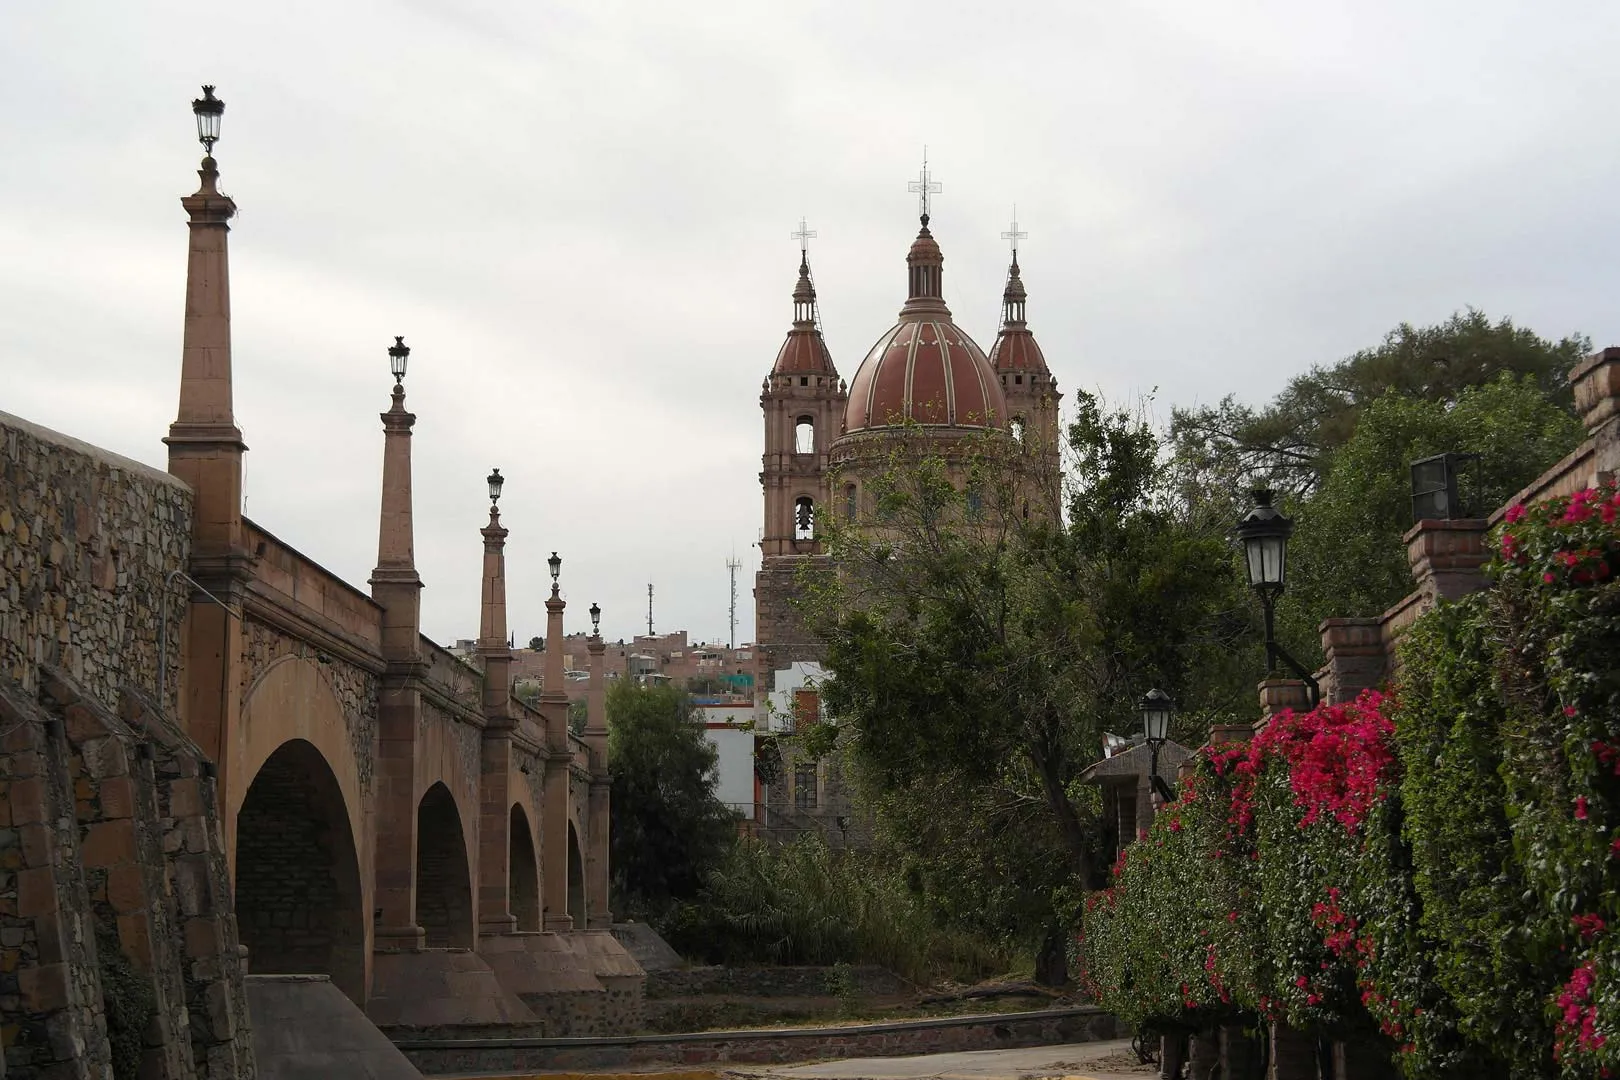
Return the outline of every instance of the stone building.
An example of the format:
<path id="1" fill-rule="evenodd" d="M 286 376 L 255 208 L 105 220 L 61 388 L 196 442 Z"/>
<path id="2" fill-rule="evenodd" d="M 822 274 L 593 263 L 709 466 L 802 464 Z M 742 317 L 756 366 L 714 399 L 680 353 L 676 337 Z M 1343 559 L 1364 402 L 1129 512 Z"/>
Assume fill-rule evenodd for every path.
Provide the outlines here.
<path id="1" fill-rule="evenodd" d="M 1057 517 L 1060 393 L 1026 319 L 1027 295 L 1017 257 L 1018 224 L 1005 236 L 1014 242 L 997 338 L 989 356 L 954 321 L 943 296 L 943 252 L 931 232 L 927 196 L 932 189 L 926 169 L 917 185 L 923 199 L 919 231 L 906 256 L 907 294 L 896 322 L 879 336 L 846 385 L 823 338 L 807 249 L 808 232 L 800 227 L 801 253 L 790 329 L 763 384 L 760 401 L 764 416 L 762 564 L 755 580 L 757 695 L 766 728 L 770 703 L 783 678 L 794 679 L 790 717 L 820 715 L 819 692 L 804 674 L 807 665 L 817 669 L 825 654 L 798 605 L 806 581 L 835 570 L 823 542 L 828 512 L 853 521 L 872 513 L 867 483 L 902 453 L 938 454 L 951 465 L 953 481 L 964 486 L 968 459 L 987 446 L 1002 456 L 1023 512 Z M 790 741 L 765 769 L 769 835 L 814 829 L 831 838 L 848 836 L 854 815 L 838 762 L 799 762 Z"/>
<path id="2" fill-rule="evenodd" d="M 169 472 L 162 473 L 0 413 L 0 782 L 9 785 L 0 843 L 21 847 L 0 880 L 0 919 L 19 944 L 0 980 L 0 1019 L 8 1076 L 95 1075 L 109 1048 L 103 993 L 121 986 L 153 1012 L 142 1052 L 151 1076 L 253 1076 L 242 957 L 249 975 L 324 976 L 382 1028 L 423 1031 L 505 1022 L 552 1034 L 607 1034 L 635 1027 L 643 974 L 611 935 L 608 905 L 608 771 L 600 636 L 587 640 L 589 718 L 582 736 L 569 734 L 560 649 L 548 658 L 547 691 L 533 708 L 513 698 L 505 593 L 505 539 L 494 488 L 482 541 L 483 577 L 477 655 L 465 662 L 421 634 L 412 521 L 411 430 L 403 384 L 409 349 L 395 339 L 391 402 L 380 418 L 384 443 L 377 565 L 365 587 L 347 582 L 242 514 L 243 437 L 234 415 L 227 235 L 236 204 L 220 191 L 213 155 L 203 158 L 198 191 L 182 200 L 190 225 L 178 416 L 168 430 Z M 565 639 L 557 569 L 546 611 L 548 640 Z M 71 1073 L 50 1070 L 68 1059 L 88 1062 Z"/>

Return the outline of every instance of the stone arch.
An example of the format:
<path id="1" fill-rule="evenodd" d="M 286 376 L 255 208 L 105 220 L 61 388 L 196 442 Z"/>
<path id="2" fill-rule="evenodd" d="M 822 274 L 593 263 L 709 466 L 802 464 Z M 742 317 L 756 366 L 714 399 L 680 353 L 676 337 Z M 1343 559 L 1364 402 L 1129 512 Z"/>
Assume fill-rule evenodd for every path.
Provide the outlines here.
<path id="1" fill-rule="evenodd" d="M 510 855 L 509 859 L 508 900 L 510 913 L 516 918 L 518 931 L 541 931 L 541 906 L 538 869 L 534 837 L 527 814 L 520 803 L 514 803 L 510 810 L 509 833 Z"/>
<path id="2" fill-rule="evenodd" d="M 817 449 L 817 441 L 814 416 L 806 414 L 798 417 L 795 422 L 794 431 L 794 452 L 799 455 L 814 454 Z"/>
<path id="3" fill-rule="evenodd" d="M 365 1003 L 366 955 L 364 904 L 359 861 L 348 812 L 337 776 L 316 746 L 304 739 L 291 739 L 268 756 L 251 780 L 236 816 L 235 907 L 241 943 L 248 949 L 250 971 L 257 974 L 324 974 L 355 1003 Z"/>
<path id="4" fill-rule="evenodd" d="M 417 809 L 416 921 L 426 932 L 426 945 L 431 948 L 472 948 L 475 941 L 474 911 L 469 861 L 460 811 L 448 787 L 442 782 L 435 782 L 423 796 Z"/>
<path id="5" fill-rule="evenodd" d="M 793 537 L 796 541 L 814 540 L 816 535 L 815 522 L 815 503 L 813 498 L 808 494 L 797 496 L 794 506 Z"/>
<path id="6" fill-rule="evenodd" d="M 568 828 L 567 879 L 567 912 L 572 917 L 574 929 L 583 929 L 587 924 L 587 917 L 585 893 L 584 867 L 579 834 L 574 821 L 570 820 Z"/>

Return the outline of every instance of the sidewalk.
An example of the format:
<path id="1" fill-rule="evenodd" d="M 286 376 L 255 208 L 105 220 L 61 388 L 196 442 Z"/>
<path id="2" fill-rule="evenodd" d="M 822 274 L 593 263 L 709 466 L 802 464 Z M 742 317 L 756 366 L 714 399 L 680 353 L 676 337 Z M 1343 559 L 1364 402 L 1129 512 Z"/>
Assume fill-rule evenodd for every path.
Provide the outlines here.
<path id="1" fill-rule="evenodd" d="M 769 1080 L 1025 1080 L 1048 1077 L 1070 1080 L 1156 1080 L 1157 1067 L 1136 1065 L 1128 1039 L 1016 1049 L 950 1053 L 922 1056 L 849 1059 L 796 1067 L 732 1070 L 733 1074 Z"/>

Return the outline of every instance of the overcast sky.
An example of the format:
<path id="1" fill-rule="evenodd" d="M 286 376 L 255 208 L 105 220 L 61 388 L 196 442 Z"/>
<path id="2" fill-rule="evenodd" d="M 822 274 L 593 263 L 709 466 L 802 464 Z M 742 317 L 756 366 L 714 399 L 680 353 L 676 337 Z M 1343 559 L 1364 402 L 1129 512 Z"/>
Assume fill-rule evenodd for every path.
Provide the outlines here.
<path id="1" fill-rule="evenodd" d="M 761 509 L 759 388 L 790 321 L 800 214 L 819 232 L 811 251 L 829 346 L 846 379 L 904 300 L 904 254 L 916 227 L 912 179 L 925 143 L 938 181 L 933 228 L 946 256 L 945 295 L 959 323 L 987 349 L 994 339 L 1010 206 L 1018 206 L 1031 323 L 1061 384 L 1121 398 L 1157 388 L 1156 413 L 1233 394 L 1262 401 L 1293 373 L 1371 344 L 1398 322 L 1432 323 L 1469 304 L 1555 337 L 1584 331 L 1600 346 L 1620 342 L 1620 5 L 1609 2 L 1036 2 L 1011 3 L 333 0 L 271 4 L 7 0 L 0 21 L 0 408 L 161 467 L 178 384 L 187 236 L 179 197 L 194 188 L 198 148 L 188 102 L 212 82 L 228 105 L 216 158 L 241 212 L 231 235 L 237 419 L 247 441 L 247 515 L 361 588 L 375 561 L 387 347 L 398 333 L 410 343 L 417 537 L 425 632 L 441 642 L 476 635 L 486 472 L 504 472 L 511 624 L 520 639 L 543 632 L 546 555 L 560 551 L 572 630 L 595 599 L 609 638 L 645 630 L 647 582 L 656 584 L 656 627 L 726 639 L 728 556 L 739 557 L 738 641 L 751 639 Z"/>

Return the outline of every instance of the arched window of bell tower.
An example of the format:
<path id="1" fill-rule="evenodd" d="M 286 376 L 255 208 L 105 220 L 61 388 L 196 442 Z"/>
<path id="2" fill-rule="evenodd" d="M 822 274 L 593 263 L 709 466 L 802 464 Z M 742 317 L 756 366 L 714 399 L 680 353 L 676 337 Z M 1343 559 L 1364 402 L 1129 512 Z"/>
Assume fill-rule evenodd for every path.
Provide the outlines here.
<path id="1" fill-rule="evenodd" d="M 815 511 L 813 499 L 808 496 L 799 496 L 795 502 L 794 541 L 808 541 L 815 539 Z"/>
<path id="2" fill-rule="evenodd" d="M 814 417 L 807 415 L 798 417 L 795 426 L 795 454 L 811 454 L 816 452 L 815 431 Z"/>
<path id="3" fill-rule="evenodd" d="M 1023 417 L 1015 417 L 1011 420 L 1010 429 L 1013 439 L 1020 446 L 1024 445 L 1026 433 L 1026 423 Z"/>

